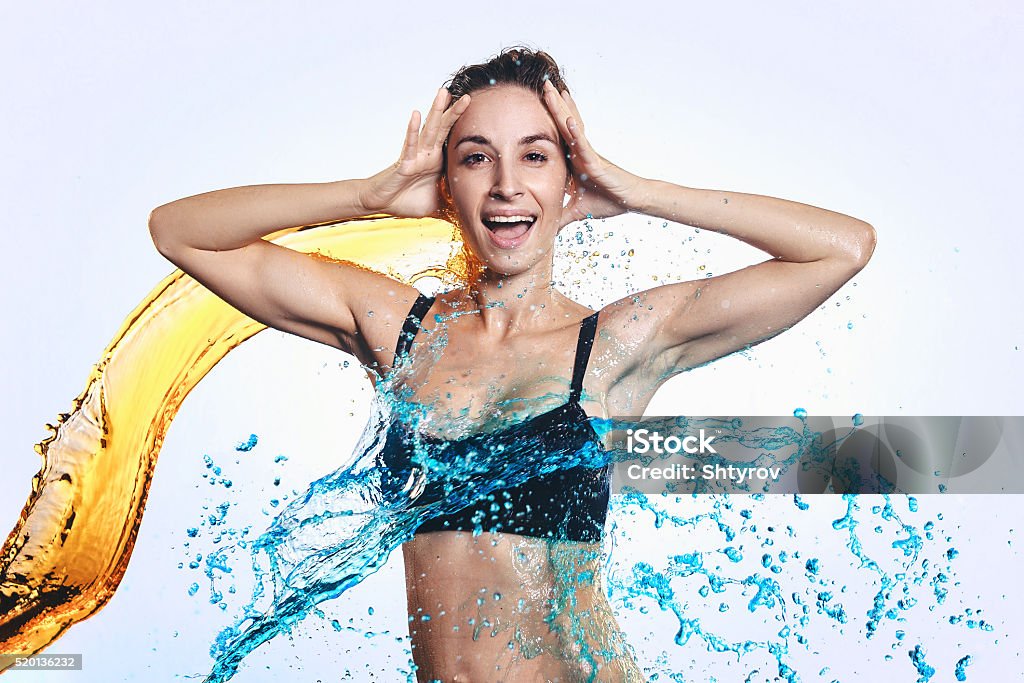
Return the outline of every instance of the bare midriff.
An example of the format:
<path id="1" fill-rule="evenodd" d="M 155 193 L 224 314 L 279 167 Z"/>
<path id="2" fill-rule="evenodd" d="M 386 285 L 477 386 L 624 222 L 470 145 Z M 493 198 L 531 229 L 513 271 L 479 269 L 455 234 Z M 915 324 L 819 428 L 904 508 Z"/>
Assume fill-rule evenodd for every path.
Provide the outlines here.
<path id="1" fill-rule="evenodd" d="M 602 544 L 547 540 L 511 534 L 486 532 L 475 535 L 468 531 L 423 532 L 403 545 L 410 633 L 419 681 L 587 681 L 631 682 L 644 680 L 617 625 L 601 583 Z"/>

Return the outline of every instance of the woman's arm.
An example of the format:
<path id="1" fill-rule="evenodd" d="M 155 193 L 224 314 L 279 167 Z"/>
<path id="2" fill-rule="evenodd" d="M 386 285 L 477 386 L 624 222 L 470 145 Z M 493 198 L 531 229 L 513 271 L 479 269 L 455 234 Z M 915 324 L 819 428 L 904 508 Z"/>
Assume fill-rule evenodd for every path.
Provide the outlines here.
<path id="1" fill-rule="evenodd" d="M 875 234 L 872 226 L 860 220 L 835 212 L 792 201 L 752 194 L 688 188 L 657 180 L 643 180 L 636 187 L 629 210 L 735 237 L 770 254 L 778 260 L 794 263 L 808 263 L 831 258 L 865 265 L 875 245 Z"/>
<path id="2" fill-rule="evenodd" d="M 362 362 L 370 352 L 359 324 L 365 324 L 368 310 L 379 310 L 375 325 L 404 317 L 417 291 L 387 277 L 349 264 L 330 262 L 277 245 L 261 238 L 281 229 L 379 213 L 410 217 L 431 216 L 440 204 L 437 185 L 441 166 L 441 147 L 452 125 L 468 104 L 468 98 L 445 111 L 446 93 L 437 96 L 421 133 L 418 111 L 412 116 L 400 160 L 372 178 L 315 184 L 267 185 L 232 188 L 189 197 L 159 207 L 151 213 L 149 225 L 153 241 L 162 255 L 237 309 L 266 325 L 354 353 Z"/>
<path id="3" fill-rule="evenodd" d="M 725 275 L 660 287 L 627 297 L 609 306 L 608 324 L 640 343 L 628 345 L 633 361 L 659 369 L 659 380 L 770 338 L 804 318 L 865 266 L 875 247 L 875 231 L 869 224 L 845 215 L 799 203 L 757 195 L 686 188 L 671 183 L 640 178 L 621 169 L 596 154 L 585 137 L 576 105 L 568 93 L 559 93 L 549 86 L 544 98 L 572 152 L 576 189 L 564 222 L 586 216 L 603 217 L 633 211 L 730 235 L 767 252 L 773 259 Z"/>
<path id="4" fill-rule="evenodd" d="M 329 262 L 265 241 L 262 237 L 281 229 L 336 220 L 371 213 L 359 203 L 359 190 L 364 181 L 353 180 L 319 184 L 249 186 L 220 190 L 178 200 L 153 210 L 148 225 L 157 250 L 175 265 L 238 310 L 271 327 L 354 353 L 361 302 L 354 295 L 379 289 L 383 284 L 398 285 L 384 277 L 347 264 Z"/>
<path id="5" fill-rule="evenodd" d="M 366 215 L 367 211 L 360 198 L 366 180 L 343 180 L 323 183 L 263 185 L 241 187 L 219 190 L 184 198 L 155 208 L 150 217 L 150 229 L 158 250 L 183 245 L 211 251 L 226 251 L 242 247 L 276 231 L 296 226 L 330 222 L 338 219 Z"/>
<path id="6" fill-rule="evenodd" d="M 735 237 L 772 255 L 770 260 L 725 275 L 655 288 L 629 300 L 654 314 L 657 332 L 650 337 L 649 352 L 665 355 L 671 372 L 679 372 L 771 338 L 803 319 L 864 267 L 872 255 L 876 240 L 874 228 L 863 221 L 838 213 L 795 202 L 764 196 L 688 188 L 658 181 L 640 181 L 631 210 Z"/>

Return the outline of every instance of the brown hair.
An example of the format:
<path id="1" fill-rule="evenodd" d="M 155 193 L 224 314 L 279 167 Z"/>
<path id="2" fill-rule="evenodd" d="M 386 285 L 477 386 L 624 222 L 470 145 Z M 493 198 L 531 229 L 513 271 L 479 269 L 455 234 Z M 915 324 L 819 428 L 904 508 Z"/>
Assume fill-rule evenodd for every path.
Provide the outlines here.
<path id="1" fill-rule="evenodd" d="M 451 95 L 452 104 L 465 94 L 499 85 L 517 85 L 532 91 L 542 96 L 545 81 L 550 80 L 559 92 L 567 89 L 559 66 L 548 53 L 521 46 L 504 48 L 500 53 L 485 63 L 465 66 L 455 73 L 445 86 Z"/>

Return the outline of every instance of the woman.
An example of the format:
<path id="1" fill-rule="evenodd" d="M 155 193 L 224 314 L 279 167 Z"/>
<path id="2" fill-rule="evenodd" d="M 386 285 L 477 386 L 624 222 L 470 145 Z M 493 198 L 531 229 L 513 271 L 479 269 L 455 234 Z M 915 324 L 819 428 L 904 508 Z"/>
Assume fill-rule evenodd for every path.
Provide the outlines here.
<path id="1" fill-rule="evenodd" d="M 634 175 L 598 156 L 585 136 L 583 122 L 554 61 L 545 53 L 514 47 L 483 64 L 464 68 L 439 91 L 424 122 L 413 112 L 399 162 L 369 178 L 319 184 L 240 187 L 186 198 L 155 209 L 149 224 L 159 252 L 232 305 L 269 326 L 355 354 L 376 386 L 400 387 L 401 400 L 422 409 L 415 436 L 403 428 L 390 431 L 381 461 L 402 482 L 416 438 L 443 445 L 509 443 L 548 432 L 566 450 L 582 449 L 598 440 L 589 418 L 642 413 L 660 384 L 675 374 L 772 337 L 806 316 L 866 265 L 875 244 L 874 230 L 862 221 L 815 207 L 767 197 L 687 188 Z M 600 535 L 607 503 L 607 478 L 602 470 L 581 465 L 492 492 L 488 500 L 424 523 L 403 547 L 414 660 L 421 680 L 643 680 L 617 629 L 599 579 Z M 726 234 L 766 251 L 773 258 L 733 273 L 641 291 L 593 312 L 553 288 L 553 247 L 560 228 L 585 217 L 604 218 L 634 211 Z M 429 300 L 405 283 L 349 265 L 315 259 L 260 239 L 282 228 L 372 214 L 413 217 L 444 216 L 458 223 L 471 267 L 466 284 Z M 427 489 L 424 500 L 444 495 Z"/>

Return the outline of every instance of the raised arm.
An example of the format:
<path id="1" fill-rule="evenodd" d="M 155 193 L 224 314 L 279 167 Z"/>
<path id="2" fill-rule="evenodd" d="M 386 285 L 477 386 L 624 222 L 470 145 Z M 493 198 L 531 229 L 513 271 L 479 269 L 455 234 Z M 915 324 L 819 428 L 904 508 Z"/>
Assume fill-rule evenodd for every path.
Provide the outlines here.
<path id="1" fill-rule="evenodd" d="M 635 211 L 732 236 L 765 251 L 774 258 L 721 276 L 663 286 L 642 293 L 629 304 L 642 307 L 654 316 L 649 351 L 663 355 L 670 373 L 683 371 L 768 339 L 793 326 L 831 296 L 866 265 L 875 247 L 875 232 L 871 225 L 849 216 L 795 202 L 758 195 L 688 188 L 657 181 L 644 181 L 637 186 Z"/>
<path id="2" fill-rule="evenodd" d="M 434 215 L 440 206 L 437 183 L 441 167 L 441 147 L 452 125 L 468 104 L 468 98 L 445 111 L 448 93 L 439 91 L 421 132 L 419 112 L 413 113 L 399 162 L 370 178 L 315 184 L 267 185 L 232 188 L 189 197 L 159 207 L 151 213 L 149 225 L 153 241 L 162 255 L 237 309 L 269 326 L 353 353 L 364 363 L 373 361 L 366 326 L 368 310 L 377 311 L 372 324 L 381 325 L 404 317 L 417 291 L 387 277 L 349 264 L 328 262 L 272 243 L 261 238 L 281 229 L 379 213 L 410 218 Z M 396 339 L 400 325 L 391 325 Z M 391 339 L 380 341 L 393 347 Z"/>
<path id="3" fill-rule="evenodd" d="M 729 235 L 767 252 L 773 259 L 717 277 L 663 286 L 633 295 L 609 306 L 606 318 L 614 335 L 617 327 L 636 342 L 629 348 L 633 358 L 658 359 L 644 364 L 659 369 L 659 380 L 773 337 L 808 315 L 865 266 L 875 249 L 875 231 L 869 224 L 842 214 L 791 201 L 749 194 L 687 188 L 670 183 L 640 178 L 621 169 L 596 154 L 585 137 L 578 110 L 568 93 L 559 93 L 549 86 L 544 97 L 572 151 L 577 190 L 567 210 L 566 222 L 588 215 L 603 217 L 633 211 Z"/>

